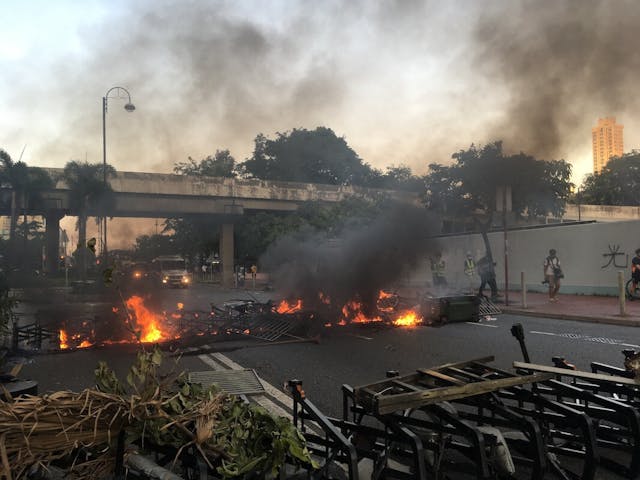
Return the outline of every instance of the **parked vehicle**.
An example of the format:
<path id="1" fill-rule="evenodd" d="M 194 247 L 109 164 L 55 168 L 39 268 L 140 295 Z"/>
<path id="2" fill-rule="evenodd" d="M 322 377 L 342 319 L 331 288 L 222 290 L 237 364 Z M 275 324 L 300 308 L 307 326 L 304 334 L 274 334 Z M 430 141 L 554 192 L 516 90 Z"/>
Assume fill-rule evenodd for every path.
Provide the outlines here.
<path id="1" fill-rule="evenodd" d="M 133 281 L 140 282 L 145 281 L 149 279 L 150 271 L 149 273 L 150 266 L 146 263 L 140 262 L 132 264 L 128 270 L 128 279 Z"/>
<path id="2" fill-rule="evenodd" d="M 187 268 L 187 262 L 183 257 L 176 255 L 170 256 L 161 256 L 154 259 L 152 263 L 154 272 L 155 272 L 162 286 L 179 287 L 187 288 L 192 282 L 192 277 Z"/>

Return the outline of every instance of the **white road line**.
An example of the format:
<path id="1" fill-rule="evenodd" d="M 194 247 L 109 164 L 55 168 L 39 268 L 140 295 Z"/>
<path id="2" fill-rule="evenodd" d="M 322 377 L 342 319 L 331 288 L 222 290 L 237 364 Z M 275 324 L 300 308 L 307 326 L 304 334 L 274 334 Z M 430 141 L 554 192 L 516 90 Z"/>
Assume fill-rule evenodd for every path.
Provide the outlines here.
<path id="1" fill-rule="evenodd" d="M 369 341 L 373 340 L 373 338 L 360 335 L 352 334 L 349 335 L 353 337 Z"/>
<path id="2" fill-rule="evenodd" d="M 572 340 L 579 340 L 597 343 L 634 348 L 640 348 L 640 345 L 631 344 L 625 343 L 621 341 L 616 339 L 612 339 L 605 337 L 594 337 L 587 335 L 577 334 L 559 333 L 536 331 L 530 331 L 531 334 L 534 334 L 560 337 Z"/>
<path id="3" fill-rule="evenodd" d="M 292 420 L 293 417 L 291 412 L 288 412 L 265 396 L 263 395 L 253 395 L 250 397 L 267 410 L 272 413 Z"/>
<path id="4" fill-rule="evenodd" d="M 203 354 L 198 356 L 198 359 L 209 366 L 214 370 L 218 371 L 220 370 L 224 370 L 224 367 L 214 360 L 208 355 Z"/>
<path id="5" fill-rule="evenodd" d="M 486 327 L 493 328 L 498 328 L 498 326 L 496 325 L 490 325 L 474 322 L 464 322 L 471 325 L 473 325 Z"/>

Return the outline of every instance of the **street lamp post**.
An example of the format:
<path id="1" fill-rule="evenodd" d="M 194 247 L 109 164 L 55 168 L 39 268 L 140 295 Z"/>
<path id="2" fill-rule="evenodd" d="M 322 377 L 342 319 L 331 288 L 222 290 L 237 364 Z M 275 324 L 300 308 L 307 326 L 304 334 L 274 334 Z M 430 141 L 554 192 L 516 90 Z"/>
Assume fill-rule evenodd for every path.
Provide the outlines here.
<path id="1" fill-rule="evenodd" d="M 116 86 L 109 89 L 102 99 L 102 123 L 103 145 L 103 182 L 106 188 L 107 183 L 106 138 L 106 115 L 108 107 L 108 99 L 113 98 L 126 99 L 126 103 L 123 108 L 128 112 L 133 112 L 135 108 L 131 101 L 131 97 L 129 91 L 123 87 Z M 108 253 L 107 244 L 107 216 L 105 212 L 103 220 L 103 243 L 102 245 L 103 261 L 106 266 L 107 263 L 107 257 Z M 113 92 L 112 96 L 109 95 Z"/>

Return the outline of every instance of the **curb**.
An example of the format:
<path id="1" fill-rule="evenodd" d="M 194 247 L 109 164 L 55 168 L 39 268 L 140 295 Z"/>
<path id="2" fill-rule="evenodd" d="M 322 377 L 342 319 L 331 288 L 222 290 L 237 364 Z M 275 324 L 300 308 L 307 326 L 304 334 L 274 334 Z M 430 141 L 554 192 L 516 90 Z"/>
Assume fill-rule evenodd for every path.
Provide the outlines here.
<path id="1" fill-rule="evenodd" d="M 550 318 L 562 320 L 578 321 L 592 323 L 609 324 L 614 325 L 636 327 L 640 327 L 640 319 L 617 316 L 591 317 L 569 314 L 542 312 L 529 309 L 522 309 L 505 307 L 501 307 L 502 313 L 526 316 L 532 316 L 546 318 Z"/>

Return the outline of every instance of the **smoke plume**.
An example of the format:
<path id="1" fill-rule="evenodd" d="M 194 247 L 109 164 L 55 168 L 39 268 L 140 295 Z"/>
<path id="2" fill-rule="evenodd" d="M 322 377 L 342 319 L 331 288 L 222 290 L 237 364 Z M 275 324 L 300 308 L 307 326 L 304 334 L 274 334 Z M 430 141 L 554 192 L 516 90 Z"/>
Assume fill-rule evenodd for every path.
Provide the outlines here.
<path id="1" fill-rule="evenodd" d="M 472 55 L 474 66 L 487 81 L 493 82 L 496 91 L 502 91 L 507 98 L 505 113 L 488 132 L 491 139 L 504 139 L 509 147 L 529 152 L 539 157 L 566 157 L 571 147 L 590 144 L 589 126 L 594 126 L 598 117 L 615 116 L 624 123 L 624 116 L 638 111 L 638 97 L 633 93 L 640 74 L 640 54 L 636 48 L 640 5 L 637 1 L 564 0 L 549 2 L 528 0 L 513 2 L 493 2 L 493 8 L 485 9 L 474 30 Z"/>
<path id="2" fill-rule="evenodd" d="M 433 222 L 422 209 L 404 206 L 383 215 L 370 225 L 352 230 L 339 238 L 328 240 L 319 233 L 303 232 L 282 238 L 269 249 L 261 260 L 271 274 L 277 290 L 289 299 L 302 298 L 307 307 L 320 304 L 319 294 L 330 297 L 332 305 L 340 307 L 350 300 L 357 300 L 363 303 L 366 313 L 370 313 L 380 290 L 391 287 L 400 280 L 406 280 L 405 276 L 436 248 L 431 236 L 436 229 Z"/>

